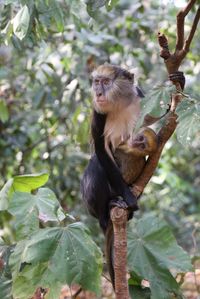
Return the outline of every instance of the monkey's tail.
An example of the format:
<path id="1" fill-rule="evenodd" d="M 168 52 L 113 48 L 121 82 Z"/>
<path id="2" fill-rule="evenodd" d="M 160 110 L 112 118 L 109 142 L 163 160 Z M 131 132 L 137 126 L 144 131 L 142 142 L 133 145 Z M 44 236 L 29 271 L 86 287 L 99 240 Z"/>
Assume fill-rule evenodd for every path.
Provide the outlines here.
<path id="1" fill-rule="evenodd" d="M 107 264 L 108 269 L 110 276 L 111 282 L 114 290 L 115 288 L 115 281 L 114 264 L 114 235 L 113 226 L 111 221 L 109 221 L 108 228 L 107 226 L 105 237 L 105 252 Z"/>

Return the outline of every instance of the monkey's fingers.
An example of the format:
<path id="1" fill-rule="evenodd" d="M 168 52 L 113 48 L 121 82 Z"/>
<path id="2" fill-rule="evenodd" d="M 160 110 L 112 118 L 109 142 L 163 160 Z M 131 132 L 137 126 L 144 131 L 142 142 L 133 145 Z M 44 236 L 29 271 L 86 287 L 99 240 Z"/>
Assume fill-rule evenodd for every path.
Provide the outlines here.
<path id="1" fill-rule="evenodd" d="M 127 204 L 123 199 L 121 196 L 117 196 L 116 198 L 111 200 L 109 204 L 110 208 L 117 207 L 124 209 L 128 209 L 128 205 Z"/>

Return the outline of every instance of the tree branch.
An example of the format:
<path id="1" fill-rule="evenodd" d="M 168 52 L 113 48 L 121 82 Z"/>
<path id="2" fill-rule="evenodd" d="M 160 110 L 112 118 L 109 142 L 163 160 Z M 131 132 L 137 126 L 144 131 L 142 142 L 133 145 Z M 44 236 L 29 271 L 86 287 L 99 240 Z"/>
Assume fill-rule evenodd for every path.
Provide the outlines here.
<path id="1" fill-rule="evenodd" d="M 171 74 L 177 72 L 182 62 L 189 50 L 189 48 L 195 33 L 200 17 L 200 6 L 198 9 L 195 16 L 188 38 L 187 38 L 184 43 L 184 28 L 185 18 L 186 16 L 190 11 L 194 5 L 196 1 L 197 0 L 190 0 L 184 9 L 181 10 L 177 15 L 177 29 L 176 46 L 175 50 L 173 54 L 170 53 L 168 46 L 168 42 L 167 38 L 164 34 L 158 33 L 158 41 L 161 49 L 160 52 L 160 56 L 165 59 L 164 60 L 168 73 Z"/>
<path id="2" fill-rule="evenodd" d="M 177 15 L 177 32 L 176 47 L 176 51 L 182 50 L 183 49 L 184 41 L 184 23 L 186 15 L 187 15 L 194 5 L 196 1 L 197 0 L 190 0 L 184 9 L 180 10 L 178 14 Z"/>
<path id="3" fill-rule="evenodd" d="M 189 52 L 190 46 L 191 43 L 197 27 L 200 17 L 200 5 L 196 13 L 192 26 L 191 30 L 188 37 L 185 41 L 183 48 L 184 51 Z"/>
<path id="4" fill-rule="evenodd" d="M 114 263 L 115 283 L 115 287 L 116 299 L 129 299 L 129 293 L 127 279 L 127 236 L 126 231 L 127 217 L 128 213 L 127 210 L 121 209 L 123 208 L 114 207 L 111 211 L 111 219 L 113 224 L 114 238 Z"/>

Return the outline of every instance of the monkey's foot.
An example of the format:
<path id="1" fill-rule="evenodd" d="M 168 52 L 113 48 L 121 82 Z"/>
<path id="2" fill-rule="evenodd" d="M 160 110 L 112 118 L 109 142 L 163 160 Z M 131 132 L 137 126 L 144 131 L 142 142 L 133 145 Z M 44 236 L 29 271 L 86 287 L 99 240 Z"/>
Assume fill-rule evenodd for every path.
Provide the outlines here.
<path id="1" fill-rule="evenodd" d="M 125 202 L 121 196 L 117 196 L 119 197 L 116 197 L 116 199 L 111 200 L 109 204 L 110 208 L 111 209 L 115 207 L 117 207 L 127 210 L 129 210 L 128 213 L 128 220 L 132 219 L 133 217 L 133 211 L 130 210 L 129 207 L 126 202 Z"/>
<path id="2" fill-rule="evenodd" d="M 109 204 L 110 208 L 110 209 L 114 207 L 118 207 L 123 209 L 127 209 L 129 208 L 127 204 L 123 199 L 121 196 L 116 196 L 116 198 L 111 200 Z"/>

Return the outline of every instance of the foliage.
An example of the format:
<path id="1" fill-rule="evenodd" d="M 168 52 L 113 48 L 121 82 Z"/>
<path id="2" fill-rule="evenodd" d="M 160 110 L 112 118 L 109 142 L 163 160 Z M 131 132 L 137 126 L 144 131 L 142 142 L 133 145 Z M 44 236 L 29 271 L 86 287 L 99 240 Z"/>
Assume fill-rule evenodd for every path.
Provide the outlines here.
<path id="1" fill-rule="evenodd" d="M 5 295 L 10 298 L 12 282 L 12 293 L 15 298 L 25 299 L 32 296 L 38 287 L 42 287 L 48 290 L 47 298 L 58 298 L 62 284 L 66 284 L 71 285 L 75 283 L 86 289 L 99 293 L 100 289 L 100 277 L 102 270 L 102 253 L 93 241 L 87 228 L 80 222 L 66 223 L 71 218 L 64 212 L 52 191 L 47 188 L 40 188 L 38 191 L 31 194 L 32 190 L 16 191 L 10 194 L 7 210 L 12 216 L 13 221 L 16 232 L 17 244 L 8 246 L 1 242 L 2 261 L 2 271 L 0 283 L 0 288 Z M 132 221 L 128 235 L 128 259 L 130 271 L 133 276 L 130 283 L 134 285 L 143 292 L 140 286 L 142 279 L 147 279 L 150 283 L 152 298 L 160 298 L 160 293 L 165 291 L 167 298 L 171 298 L 167 294 L 171 292 L 179 294 L 179 287 L 175 279 L 169 271 L 172 269 L 177 272 L 183 272 L 191 269 L 190 259 L 177 244 L 169 228 L 165 222 L 154 216 L 150 216 L 142 218 L 138 221 Z M 27 181 L 27 177 L 29 182 L 29 186 L 36 186 L 41 175 L 36 176 L 22 176 L 17 178 L 23 186 Z M 39 224 L 44 227 L 39 229 Z M 130 290 L 135 289 L 131 285 Z"/>
<path id="2" fill-rule="evenodd" d="M 184 272 L 192 269 L 189 257 L 187 255 L 177 244 L 174 237 L 171 232 L 170 229 L 165 222 L 157 217 L 151 215 L 151 216 L 141 218 L 135 226 L 132 220 L 128 234 L 128 262 L 131 273 L 131 276 L 133 276 L 132 283 L 138 287 L 141 283 L 142 279 L 145 279 L 149 281 L 151 290 L 151 298 L 159 299 L 160 298 L 171 298 L 172 294 L 180 295 L 179 285 L 169 270 L 173 270 L 174 274 L 177 272 Z M 136 296 L 133 288 L 133 298 L 137 298 Z M 133 278 L 137 277 L 138 281 Z"/>
<path id="3" fill-rule="evenodd" d="M 0 287 L 5 294 L 9 297 L 10 292 L 11 276 L 12 278 L 12 293 L 15 298 L 26 298 L 31 297 L 39 286 L 49 289 L 47 298 L 58 298 L 62 284 L 70 284 L 75 283 L 80 284 L 83 288 L 91 290 L 98 293 L 100 284 L 100 276 L 102 269 L 102 256 L 100 251 L 96 245 L 92 240 L 88 230 L 83 224 L 77 222 L 66 225 L 66 221 L 69 216 L 64 212 L 52 191 L 47 188 L 42 188 L 32 194 L 32 190 L 20 192 L 15 190 L 9 197 L 9 202 L 7 210 L 13 217 L 14 228 L 16 229 L 16 236 L 18 241 L 15 245 L 7 246 L 2 243 L 2 259 L 3 263 L 2 267 L 3 271 L 1 276 Z M 23 176 L 17 178 L 22 184 L 26 184 L 28 177 L 29 185 L 34 187 L 38 184 L 39 176 Z M 44 228 L 39 228 L 40 223 Z M 11 274 L 6 276 L 6 271 Z M 9 269 L 4 271 L 4 267 Z"/>
<path id="4" fill-rule="evenodd" d="M 47 261 L 41 261 L 36 265 L 30 265 L 25 254 L 20 262 L 18 258 L 23 255 L 25 246 L 49 230 L 67 238 L 65 228 L 73 231 L 73 236 L 80 235 L 82 241 L 77 248 L 87 242 L 93 245 L 94 273 L 88 273 L 88 277 L 94 276 L 95 285 L 88 287 L 83 278 L 71 276 L 80 284 L 97 292 L 99 275 L 101 270 L 99 249 L 93 243 L 87 229 L 78 223 L 75 231 L 72 224 L 65 224 L 73 219 L 82 220 L 88 224 L 98 244 L 102 243 L 95 223 L 84 211 L 80 202 L 79 183 L 84 168 L 89 158 L 90 148 L 88 140 L 91 109 L 89 88 L 90 84 L 90 72 L 94 66 L 106 61 L 121 65 L 134 71 L 136 79 L 147 95 L 142 102 L 141 124 L 145 114 L 150 113 L 156 117 L 164 114 L 170 100 L 170 95 L 173 90 L 169 84 L 163 83 L 166 79 L 166 72 L 159 55 L 159 50 L 156 38 L 157 31 L 161 29 L 170 37 L 169 44 L 173 48 L 175 41 L 175 18 L 178 8 L 174 6 L 175 2 L 153 1 L 107 0 L 103 1 L 89 0 L 44 0 L 5 0 L 0 3 L 0 147 L 1 154 L 0 167 L 0 184 L 3 188 L 0 193 L 0 233 L 6 243 L 0 245 L 6 262 L 11 253 L 16 259 L 16 263 L 22 263 L 22 270 L 12 263 L 12 270 L 18 271 L 19 279 L 15 278 L 16 294 L 30 292 L 37 286 L 40 279 L 49 270 Z M 178 141 L 174 138 L 169 141 L 165 149 L 157 171 L 140 201 L 140 213 L 136 214 L 138 218 L 153 211 L 164 216 L 173 229 L 180 244 L 194 256 L 198 255 L 199 240 L 197 227 L 200 209 L 199 201 L 200 163 L 199 136 L 200 122 L 199 115 L 200 45 L 197 38 L 200 33 L 198 28 L 189 54 L 182 68 L 186 76 L 186 97 L 177 110 L 179 121 L 177 132 Z M 1 275 L 0 292 L 9 298 L 11 289 L 11 271 L 5 266 Z M 150 297 L 149 289 L 141 290 L 137 284 L 130 289 L 141 298 Z M 70 278 L 65 277 L 54 285 L 54 299 L 63 281 L 70 283 Z M 28 278 L 37 272 L 38 280 L 31 284 Z M 50 174 L 47 187 L 36 190 L 45 184 L 48 178 L 46 172 Z M 49 250 L 48 261 L 53 261 L 55 257 Z M 191 25 L 192 14 L 187 17 L 187 26 Z M 27 176 L 26 173 L 39 173 L 40 175 Z M 169 269 L 165 267 L 163 271 L 169 275 Z M 144 227 L 145 219 L 139 224 Z M 51 237 L 45 241 L 50 244 Z M 16 248 L 11 247 L 17 242 Z M 44 286 L 49 286 L 45 281 Z"/>

